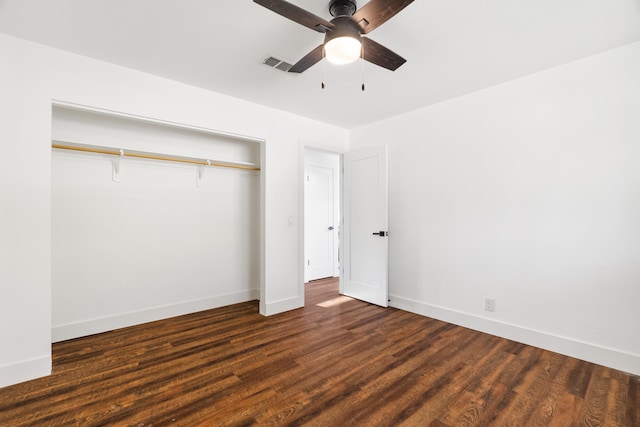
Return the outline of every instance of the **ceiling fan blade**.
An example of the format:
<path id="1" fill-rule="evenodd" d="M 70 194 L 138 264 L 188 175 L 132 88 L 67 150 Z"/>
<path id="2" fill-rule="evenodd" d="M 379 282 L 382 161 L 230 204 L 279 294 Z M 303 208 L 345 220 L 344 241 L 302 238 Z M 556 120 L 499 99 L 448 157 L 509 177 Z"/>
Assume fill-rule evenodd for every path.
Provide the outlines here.
<path id="1" fill-rule="evenodd" d="M 352 19 L 361 29 L 361 34 L 366 34 L 378 27 L 398 13 L 411 3 L 414 1 L 412 0 L 372 0 L 356 11 L 352 17 Z"/>
<path id="2" fill-rule="evenodd" d="M 301 73 L 317 63 L 322 60 L 323 56 L 323 44 L 314 49 L 301 59 L 288 70 L 288 72 Z"/>
<path id="3" fill-rule="evenodd" d="M 334 28 L 333 24 L 297 6 L 283 0 L 254 0 L 254 2 L 276 13 L 304 26 L 321 33 L 325 33 Z"/>
<path id="4" fill-rule="evenodd" d="M 406 60 L 392 51 L 380 44 L 366 37 L 361 37 L 361 41 L 363 45 L 364 60 L 387 69 L 394 71 L 406 62 Z"/>

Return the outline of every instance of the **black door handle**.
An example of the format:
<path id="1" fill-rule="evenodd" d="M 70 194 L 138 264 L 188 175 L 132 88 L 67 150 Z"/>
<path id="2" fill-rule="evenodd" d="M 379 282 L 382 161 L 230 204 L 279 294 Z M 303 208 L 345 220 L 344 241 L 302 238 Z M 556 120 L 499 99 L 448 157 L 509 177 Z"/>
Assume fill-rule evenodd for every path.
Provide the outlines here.
<path id="1" fill-rule="evenodd" d="M 383 231 L 378 231 L 380 232 L 375 232 L 371 234 L 376 235 L 383 237 L 387 235 L 387 232 Z"/>
<path id="2" fill-rule="evenodd" d="M 334 227 L 333 226 L 329 226 L 328 229 L 330 231 L 334 230 Z"/>

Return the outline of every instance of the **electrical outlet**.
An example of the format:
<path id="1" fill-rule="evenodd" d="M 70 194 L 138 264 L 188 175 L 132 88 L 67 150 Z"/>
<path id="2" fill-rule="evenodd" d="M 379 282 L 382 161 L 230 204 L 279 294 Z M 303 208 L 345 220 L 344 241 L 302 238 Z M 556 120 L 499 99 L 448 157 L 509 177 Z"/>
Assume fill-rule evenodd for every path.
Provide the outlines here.
<path id="1" fill-rule="evenodd" d="M 494 312 L 496 308 L 495 301 L 495 299 L 489 298 L 485 298 L 485 311 L 492 312 Z"/>

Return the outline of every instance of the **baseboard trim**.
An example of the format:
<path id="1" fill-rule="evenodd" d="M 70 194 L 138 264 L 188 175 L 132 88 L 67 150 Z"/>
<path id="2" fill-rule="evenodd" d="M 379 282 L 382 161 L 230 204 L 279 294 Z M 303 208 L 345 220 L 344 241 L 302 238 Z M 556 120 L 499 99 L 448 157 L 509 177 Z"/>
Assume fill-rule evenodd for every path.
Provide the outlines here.
<path id="1" fill-rule="evenodd" d="M 258 299 L 260 292 L 256 289 L 252 289 L 233 293 L 208 297 L 169 305 L 151 307 L 146 309 L 125 313 L 121 313 L 106 317 L 85 320 L 77 322 L 52 326 L 52 342 L 57 342 L 140 324 L 224 306 Z"/>
<path id="2" fill-rule="evenodd" d="M 267 302 L 265 305 L 264 315 L 269 316 L 281 313 L 303 307 L 303 303 L 301 301 L 299 297 L 294 297 L 271 302 Z"/>
<path id="3" fill-rule="evenodd" d="M 46 376 L 51 374 L 52 366 L 52 359 L 50 355 L 40 357 L 27 360 L 12 364 L 0 366 L 0 388 Z"/>
<path id="4" fill-rule="evenodd" d="M 633 354 L 553 334 L 487 318 L 420 302 L 396 296 L 390 296 L 390 306 L 396 308 L 482 332 L 530 345 L 615 369 L 636 375 L 640 375 L 640 356 Z"/>

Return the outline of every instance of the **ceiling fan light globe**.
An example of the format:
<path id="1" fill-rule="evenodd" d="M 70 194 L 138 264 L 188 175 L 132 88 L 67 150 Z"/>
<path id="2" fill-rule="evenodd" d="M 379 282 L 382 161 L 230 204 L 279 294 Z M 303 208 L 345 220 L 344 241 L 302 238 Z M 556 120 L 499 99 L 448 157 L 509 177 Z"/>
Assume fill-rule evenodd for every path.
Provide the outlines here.
<path id="1" fill-rule="evenodd" d="M 337 37 L 330 40 L 324 45 L 325 53 L 325 57 L 331 62 L 339 65 L 348 64 L 353 62 L 361 56 L 361 41 L 355 38 L 346 36 L 344 37 Z"/>

